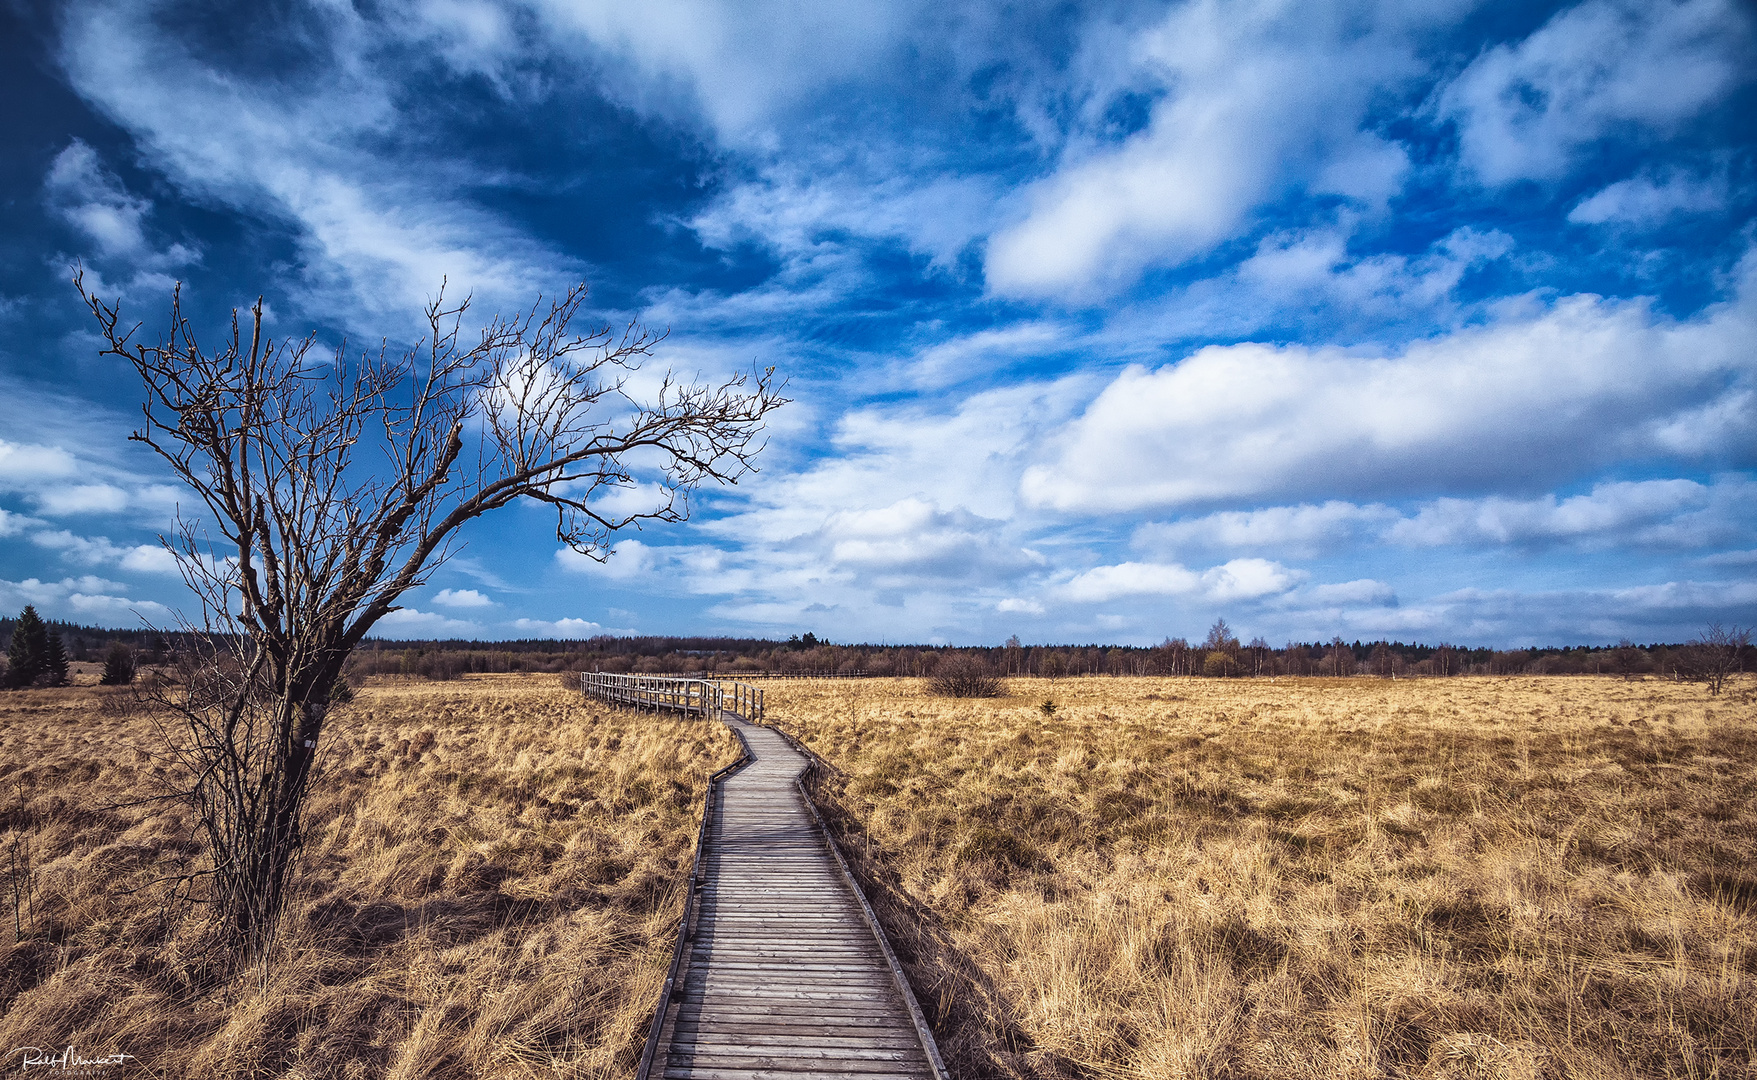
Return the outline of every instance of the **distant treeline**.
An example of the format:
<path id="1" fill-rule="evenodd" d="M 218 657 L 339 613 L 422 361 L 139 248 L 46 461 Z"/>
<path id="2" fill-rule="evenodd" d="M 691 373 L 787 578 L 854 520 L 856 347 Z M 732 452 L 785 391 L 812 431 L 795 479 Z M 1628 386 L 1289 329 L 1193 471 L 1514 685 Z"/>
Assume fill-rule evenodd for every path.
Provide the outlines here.
<path id="1" fill-rule="evenodd" d="M 112 643 L 120 642 L 135 650 L 145 664 L 163 663 L 171 651 L 170 637 L 157 631 L 97 628 L 45 619 L 44 623 L 50 633 L 59 635 L 69 659 L 75 662 L 101 661 Z M 13 632 L 18 620 L 15 616 L 0 617 L 0 653 L 10 647 Z"/>
<path id="2" fill-rule="evenodd" d="M 929 676 L 950 656 L 967 656 L 998 675 L 1062 677 L 1101 675 L 1328 676 L 1377 675 L 1388 677 L 1535 674 L 1650 674 L 1669 676 L 1688 670 L 1692 646 L 1680 644 L 1554 647 L 1520 650 L 1378 641 L 1288 643 L 1276 649 L 1261 640 L 1245 645 L 1230 637 L 1193 644 L 1179 637 L 1154 646 L 1023 645 L 1015 639 L 996 647 L 945 647 L 830 644 L 808 635 L 790 640 L 668 637 L 596 638 L 580 641 L 543 640 L 487 643 L 456 641 L 410 642 L 368 641 L 356 653 L 349 669 L 356 674 L 403 674 L 443 679 L 471 672 L 576 671 L 734 675 L 745 673 L 829 672 Z"/>
<path id="3" fill-rule="evenodd" d="M 1621 644 L 1613 646 L 1568 646 L 1507 650 L 1449 644 L 1430 645 L 1387 641 L 1290 642 L 1275 648 L 1260 638 L 1241 644 L 1221 622 L 1200 643 L 1171 637 L 1156 646 L 1024 645 L 1015 637 L 999 647 L 952 647 L 831 644 L 808 633 L 788 640 L 677 636 L 599 637 L 572 641 L 541 639 L 490 642 L 368 640 L 356 651 L 348 669 L 353 676 L 388 674 L 447 679 L 468 673 L 588 671 L 735 675 L 742 673 L 830 672 L 928 676 L 950 655 L 966 656 L 999 675 L 1053 677 L 1102 675 L 1321 676 L 1375 675 L 1389 677 L 1538 674 L 1688 675 L 1693 647 L 1686 643 Z M 143 630 L 111 630 L 50 621 L 49 631 L 60 634 L 72 661 L 101 660 L 112 641 L 135 648 L 144 667 L 164 662 L 174 649 L 174 637 Z M 15 619 L 0 617 L 0 651 L 8 645 Z M 1747 648 L 1744 670 L 1757 669 L 1757 657 Z"/>

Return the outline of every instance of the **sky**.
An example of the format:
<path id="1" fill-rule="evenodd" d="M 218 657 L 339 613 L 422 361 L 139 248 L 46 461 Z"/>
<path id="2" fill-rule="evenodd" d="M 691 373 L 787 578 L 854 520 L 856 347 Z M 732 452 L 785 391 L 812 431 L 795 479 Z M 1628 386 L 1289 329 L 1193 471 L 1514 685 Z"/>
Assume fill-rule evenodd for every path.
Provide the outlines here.
<path id="1" fill-rule="evenodd" d="M 755 476 L 698 494 L 690 522 L 629 532 L 603 565 L 565 550 L 541 507 L 510 507 L 465 529 L 466 547 L 377 629 L 383 637 L 504 638 L 693 633 L 884 643 L 1152 643 L 1226 620 L 1248 640 L 1384 639 L 1504 646 L 1686 640 L 1711 622 L 1757 622 L 1757 7 L 1732 0 L 1090 3 L 482 0 L 225 4 L 136 0 L 9 0 L 0 16 L 0 609 L 108 626 L 163 625 L 190 600 L 159 539 L 192 500 L 129 434 L 143 396 L 132 369 L 103 356 L 68 269 L 135 318 L 161 323 L 175 282 L 209 340 L 260 294 L 278 333 L 408 345 L 442 280 L 490 314 L 587 282 L 593 317 L 670 330 L 650 367 L 708 379 L 771 364 L 790 381 Z"/>

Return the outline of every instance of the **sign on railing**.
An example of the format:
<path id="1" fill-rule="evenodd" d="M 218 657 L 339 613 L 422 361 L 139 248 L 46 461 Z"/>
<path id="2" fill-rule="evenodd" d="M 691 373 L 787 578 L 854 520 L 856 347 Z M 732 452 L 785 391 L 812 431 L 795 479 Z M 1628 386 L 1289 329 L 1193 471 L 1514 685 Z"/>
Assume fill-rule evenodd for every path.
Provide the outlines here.
<path id="1" fill-rule="evenodd" d="M 763 689 L 736 682 L 687 677 L 581 672 L 581 688 L 586 695 L 608 703 L 647 710 L 677 712 L 684 715 L 715 716 L 722 710 L 730 711 L 747 720 L 757 720 L 763 716 L 765 695 Z"/>

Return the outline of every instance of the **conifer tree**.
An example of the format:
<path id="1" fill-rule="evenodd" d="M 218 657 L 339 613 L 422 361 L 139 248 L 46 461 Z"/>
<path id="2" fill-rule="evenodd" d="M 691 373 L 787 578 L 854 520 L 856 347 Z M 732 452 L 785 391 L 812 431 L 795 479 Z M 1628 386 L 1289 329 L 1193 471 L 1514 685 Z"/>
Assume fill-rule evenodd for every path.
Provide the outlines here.
<path id="1" fill-rule="evenodd" d="M 100 680 L 100 685 L 127 685 L 133 683 L 136 673 L 136 659 L 133 650 L 123 642 L 117 641 L 110 646 L 105 658 L 104 670 Z"/>
<path id="2" fill-rule="evenodd" d="M 63 639 L 58 632 L 46 632 L 45 659 L 42 678 L 46 685 L 56 687 L 68 685 L 68 662 Z"/>
<path id="3" fill-rule="evenodd" d="M 46 627 L 32 605 L 27 604 L 18 617 L 8 650 L 8 684 L 12 687 L 26 687 L 32 685 L 45 670 L 48 659 L 48 635 Z"/>

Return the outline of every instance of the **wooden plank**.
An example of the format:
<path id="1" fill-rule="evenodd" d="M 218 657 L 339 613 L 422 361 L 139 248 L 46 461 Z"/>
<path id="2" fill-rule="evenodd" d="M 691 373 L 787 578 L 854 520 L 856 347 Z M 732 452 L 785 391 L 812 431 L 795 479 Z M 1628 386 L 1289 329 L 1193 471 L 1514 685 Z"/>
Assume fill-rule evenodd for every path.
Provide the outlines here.
<path id="1" fill-rule="evenodd" d="M 858 1025 L 804 1024 L 781 1027 L 750 1021 L 735 1023 L 706 1021 L 684 1022 L 679 1020 L 673 1028 L 673 1045 L 709 1038 L 735 1037 L 751 1046 L 808 1044 L 839 1045 L 843 1042 L 860 1045 L 881 1044 L 901 1049 L 918 1048 L 912 1031 L 876 1029 L 864 1034 Z"/>
<path id="2" fill-rule="evenodd" d="M 668 1063 L 663 1074 L 669 1080 L 798 1080 L 803 1076 L 821 1077 L 843 1075 L 859 1076 L 864 1080 L 921 1080 L 923 1074 L 898 1063 L 837 1063 L 838 1067 L 828 1067 L 828 1063 L 805 1060 L 737 1061 L 705 1060 L 674 1065 Z"/>
<path id="3" fill-rule="evenodd" d="M 876 1026 L 900 1023 L 902 1014 L 895 1009 L 847 1004 L 839 1007 L 803 1012 L 793 1005 L 773 1004 L 769 1005 L 753 1002 L 729 1003 L 716 1002 L 711 1005 L 683 1003 L 672 1010 L 674 1024 L 701 1023 L 744 1023 L 761 1024 L 779 1031 L 790 1026 L 837 1025 L 860 1023 Z"/>
<path id="4" fill-rule="evenodd" d="M 820 1068 L 808 1067 L 785 1069 L 737 1069 L 716 1065 L 703 1065 L 690 1067 L 666 1068 L 663 1075 L 667 1080 L 799 1080 L 803 1077 L 821 1077 L 832 1074 Z M 861 1073 L 862 1080 L 920 1080 L 921 1074 L 908 1071 L 896 1071 L 888 1073 L 877 1072 Z"/>
<path id="5" fill-rule="evenodd" d="M 784 1058 L 793 1060 L 810 1059 L 843 1062 L 879 1062 L 898 1063 L 910 1060 L 910 1056 L 900 1051 L 886 1048 L 849 1046 L 839 1047 L 796 1045 L 764 1045 L 750 1046 L 718 1043 L 678 1042 L 674 1040 L 671 1048 L 673 1057 L 699 1058 L 710 1056 L 727 1060 L 744 1059 L 765 1063 Z"/>

